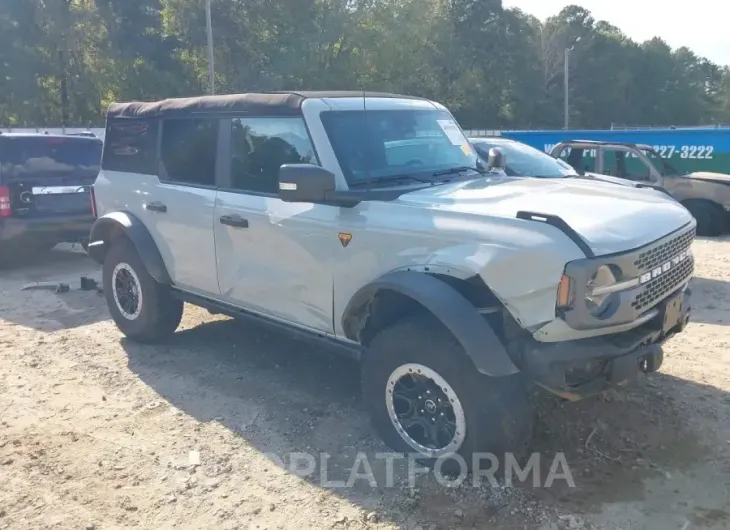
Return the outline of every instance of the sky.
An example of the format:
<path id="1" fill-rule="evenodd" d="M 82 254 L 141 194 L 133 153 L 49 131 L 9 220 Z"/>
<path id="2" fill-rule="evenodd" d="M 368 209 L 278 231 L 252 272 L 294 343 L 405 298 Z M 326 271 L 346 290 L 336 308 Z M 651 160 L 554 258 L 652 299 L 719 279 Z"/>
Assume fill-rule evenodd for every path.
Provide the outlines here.
<path id="1" fill-rule="evenodd" d="M 730 31 L 727 26 L 730 15 L 730 0 L 693 0 L 689 2 L 674 2 L 666 0 L 554 0 L 503 0 L 504 7 L 516 7 L 543 20 L 548 17 L 558 13 L 564 6 L 573 4 L 581 6 L 590 11 L 596 20 L 605 20 L 618 27 L 628 36 L 640 42 L 656 36 L 663 38 L 673 48 L 687 46 L 696 54 L 722 65 L 730 65 Z"/>

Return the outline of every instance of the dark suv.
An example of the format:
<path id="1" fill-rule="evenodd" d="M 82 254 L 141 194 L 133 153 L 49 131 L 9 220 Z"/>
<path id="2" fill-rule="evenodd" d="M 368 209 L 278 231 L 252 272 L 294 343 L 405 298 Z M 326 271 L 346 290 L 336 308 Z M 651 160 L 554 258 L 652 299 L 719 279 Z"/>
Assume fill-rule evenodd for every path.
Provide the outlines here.
<path id="1" fill-rule="evenodd" d="M 99 171 L 103 141 L 97 138 L 65 135 L 4 133 L 0 135 L 0 261 L 8 261 L 13 257 L 25 256 L 50 249 L 59 242 L 79 242 L 86 246 L 89 231 L 94 219 L 93 203 L 89 194 Z"/>

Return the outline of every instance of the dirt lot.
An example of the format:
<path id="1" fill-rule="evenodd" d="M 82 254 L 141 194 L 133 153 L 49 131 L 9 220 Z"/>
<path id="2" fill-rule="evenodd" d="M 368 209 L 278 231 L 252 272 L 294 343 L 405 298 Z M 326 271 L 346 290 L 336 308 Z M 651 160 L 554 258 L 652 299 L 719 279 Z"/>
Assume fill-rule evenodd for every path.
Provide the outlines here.
<path id="1" fill-rule="evenodd" d="M 387 449 L 372 435 L 358 398 L 358 365 L 312 346 L 195 308 L 187 307 L 182 328 L 170 343 L 156 348 L 126 342 L 109 319 L 102 296 L 77 289 L 81 273 L 99 278 L 98 268 L 83 254 L 58 251 L 22 269 L 0 272 L 0 528 L 172 528 L 345 529 L 512 528 L 550 530 L 572 528 L 685 530 L 730 528 L 730 240 L 698 240 L 694 247 L 698 262 L 693 320 L 689 329 L 666 346 L 666 361 L 660 373 L 641 378 L 636 385 L 576 405 L 544 400 L 534 450 L 542 456 L 541 486 L 556 453 L 563 453 L 575 483 L 574 489 L 557 478 L 551 487 L 534 487 L 531 479 L 511 488 L 467 481 L 459 487 L 445 487 L 431 474 L 418 475 L 415 489 L 409 487 L 405 464 L 396 461 L 393 484 L 388 484 L 386 462 L 375 455 Z M 316 455 L 317 472 L 303 478 L 277 464 L 291 451 Z M 377 481 L 358 480 L 353 487 L 328 487 L 327 481 L 348 481 L 358 452 L 364 452 Z M 67 281 L 71 292 L 19 291 L 25 283 L 42 280 Z"/>

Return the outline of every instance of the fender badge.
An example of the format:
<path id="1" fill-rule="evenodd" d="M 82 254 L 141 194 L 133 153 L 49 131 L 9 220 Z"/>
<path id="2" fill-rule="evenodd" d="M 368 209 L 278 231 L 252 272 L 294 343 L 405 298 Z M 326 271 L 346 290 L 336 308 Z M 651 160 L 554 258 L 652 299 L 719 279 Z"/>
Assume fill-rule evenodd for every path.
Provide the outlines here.
<path id="1" fill-rule="evenodd" d="M 338 237 L 343 248 L 348 246 L 352 238 L 352 235 L 348 233 L 340 233 L 339 232 Z"/>

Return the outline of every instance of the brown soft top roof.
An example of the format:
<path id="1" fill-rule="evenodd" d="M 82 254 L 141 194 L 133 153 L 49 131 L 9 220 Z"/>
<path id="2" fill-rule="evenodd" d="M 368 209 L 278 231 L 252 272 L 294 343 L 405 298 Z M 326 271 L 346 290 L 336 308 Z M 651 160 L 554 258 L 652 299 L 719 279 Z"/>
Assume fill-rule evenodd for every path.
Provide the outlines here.
<path id="1" fill-rule="evenodd" d="M 151 102 L 139 102 L 113 103 L 108 107 L 107 118 L 138 118 L 168 115 L 188 115 L 192 114 L 241 112 L 267 114 L 300 114 L 302 102 L 307 99 L 320 98 L 365 97 L 417 99 L 423 99 L 416 97 L 385 93 L 353 91 L 339 91 L 317 92 L 280 92 L 219 95 L 182 98 L 174 98 Z"/>

